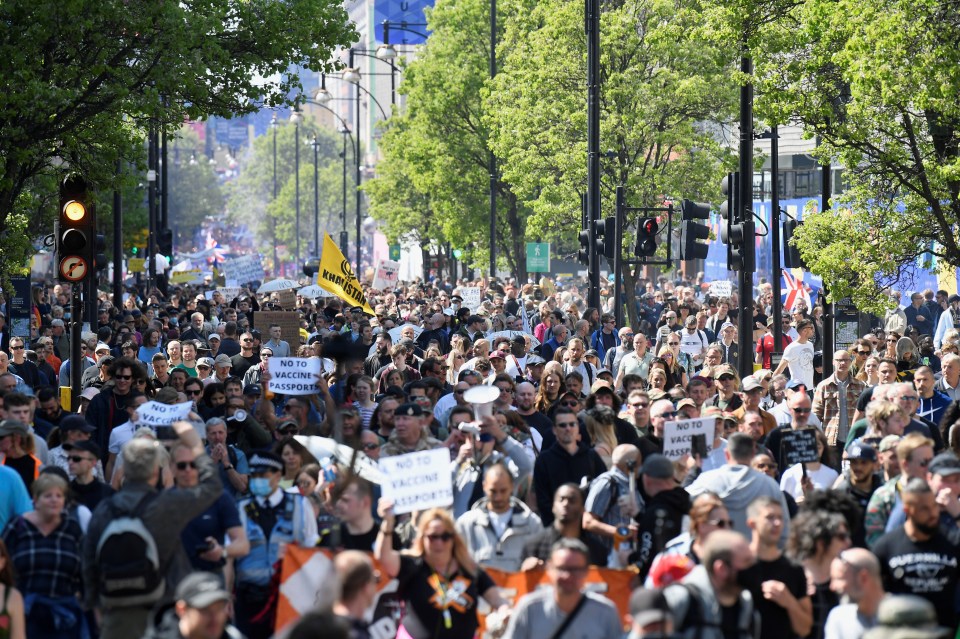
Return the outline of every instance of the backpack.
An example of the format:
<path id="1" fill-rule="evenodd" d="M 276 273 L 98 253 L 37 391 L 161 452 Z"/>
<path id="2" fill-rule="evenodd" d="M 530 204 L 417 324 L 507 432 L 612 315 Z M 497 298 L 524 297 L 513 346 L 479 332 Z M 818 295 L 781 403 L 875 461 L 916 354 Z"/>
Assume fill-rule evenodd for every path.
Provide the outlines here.
<path id="1" fill-rule="evenodd" d="M 686 591 L 688 604 L 681 623 L 678 627 L 684 629 L 679 632 L 682 636 L 684 630 L 691 628 L 695 628 L 694 639 L 701 639 L 706 628 L 717 629 L 721 631 L 725 630 L 721 624 L 710 622 L 706 620 L 703 609 L 703 604 L 694 588 L 684 582 L 678 582 L 674 584 Z M 757 611 L 753 610 L 745 626 L 741 625 L 743 621 L 741 612 L 741 617 L 738 621 L 738 633 L 742 636 L 759 637 L 759 626 L 757 622 Z"/>
<path id="2" fill-rule="evenodd" d="M 144 496 L 130 513 L 119 507 L 113 499 L 107 501 L 112 519 L 101 534 L 96 548 L 96 561 L 99 568 L 99 593 L 104 607 L 115 607 L 150 606 L 162 598 L 165 588 L 165 579 L 155 539 L 143 522 L 141 515 L 158 495 L 152 492 Z"/>

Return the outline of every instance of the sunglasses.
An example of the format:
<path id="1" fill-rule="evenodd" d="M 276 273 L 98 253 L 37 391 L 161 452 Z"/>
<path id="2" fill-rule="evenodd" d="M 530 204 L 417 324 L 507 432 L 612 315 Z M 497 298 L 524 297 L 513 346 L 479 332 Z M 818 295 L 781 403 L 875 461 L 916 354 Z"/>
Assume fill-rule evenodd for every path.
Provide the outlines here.
<path id="1" fill-rule="evenodd" d="M 253 342 L 253 339 L 251 338 L 244 338 L 240 341 L 245 342 Z"/>
<path id="2" fill-rule="evenodd" d="M 24 350 L 24 347 L 22 346 L 11 346 L 10 349 L 11 350 L 17 351 L 20 350 Z"/>
<path id="3" fill-rule="evenodd" d="M 202 395 L 203 390 L 184 390 L 185 394 L 191 396 L 198 396 Z"/>
<path id="4" fill-rule="evenodd" d="M 181 471 L 187 470 L 188 468 L 193 469 L 197 468 L 195 461 L 182 461 L 176 463 L 176 468 Z"/>
<path id="5" fill-rule="evenodd" d="M 733 521 L 729 519 L 714 519 L 712 520 L 707 520 L 706 524 L 707 523 L 711 525 L 721 529 L 725 529 L 732 528 L 733 524 Z"/>
<path id="6" fill-rule="evenodd" d="M 664 418 L 675 417 L 678 413 L 674 411 L 669 411 L 671 412 L 665 412 L 660 415 L 660 417 Z"/>
<path id="7" fill-rule="evenodd" d="M 678 342 L 668 342 L 668 345 L 671 346 L 678 346 L 681 344 Z"/>
<path id="8" fill-rule="evenodd" d="M 69 456 L 68 459 L 73 462 L 75 463 L 79 463 L 84 461 L 88 459 L 87 458 L 82 456 Z"/>
<path id="9" fill-rule="evenodd" d="M 440 534 L 431 534 L 425 535 L 426 539 L 432 542 L 438 542 L 438 541 L 446 543 L 452 541 L 454 538 L 454 534 L 449 532 L 445 532 Z"/>
<path id="10" fill-rule="evenodd" d="M 560 429 L 567 428 L 576 428 L 579 426 L 578 422 L 567 422 L 563 423 L 555 423 L 555 427 Z"/>
<path id="11" fill-rule="evenodd" d="M 114 378 L 116 380 L 123 381 L 127 381 L 132 379 L 132 375 L 115 375 Z"/>
<path id="12" fill-rule="evenodd" d="M 867 351 L 861 350 L 862 351 L 857 351 L 857 354 L 860 355 L 865 356 L 869 356 L 871 353 L 871 351 Z"/>
<path id="13" fill-rule="evenodd" d="M 374 450 L 379 449 L 381 445 L 378 443 L 366 443 L 364 444 L 363 445 L 363 450 Z"/>
<path id="14" fill-rule="evenodd" d="M 792 411 L 798 414 L 807 414 L 811 413 L 811 409 L 809 408 L 797 408 Z"/>
<path id="15" fill-rule="evenodd" d="M 572 402 L 562 402 L 560 405 L 564 407 L 571 408 L 577 407 L 579 406 L 579 402 L 574 401 Z"/>

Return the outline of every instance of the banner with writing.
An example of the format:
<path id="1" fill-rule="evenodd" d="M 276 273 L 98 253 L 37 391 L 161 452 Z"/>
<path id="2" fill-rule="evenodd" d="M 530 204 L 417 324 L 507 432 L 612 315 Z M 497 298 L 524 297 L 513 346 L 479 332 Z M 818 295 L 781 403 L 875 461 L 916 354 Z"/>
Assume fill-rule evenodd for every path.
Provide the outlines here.
<path id="1" fill-rule="evenodd" d="M 400 262 L 389 260 L 380 260 L 375 271 L 372 284 L 373 288 L 382 291 L 391 291 L 397 288 L 399 277 Z"/>
<path id="2" fill-rule="evenodd" d="M 680 420 L 667 422 L 664 426 L 664 445 L 663 454 L 669 459 L 675 461 L 680 459 L 686 454 L 691 452 L 691 438 L 696 435 L 704 435 L 707 446 L 707 453 L 711 450 L 715 435 L 716 417 L 711 417 Z"/>
<path id="3" fill-rule="evenodd" d="M 225 278 L 240 283 L 245 284 L 256 281 L 262 281 L 264 278 L 264 271 L 261 259 L 258 254 L 249 254 L 225 260 L 223 263 L 222 268 Z"/>
<path id="4" fill-rule="evenodd" d="M 395 513 L 400 514 L 432 508 L 450 506 L 453 502 L 452 480 L 450 470 L 450 456 L 447 448 L 442 448 L 387 457 L 380 460 L 380 466 L 386 480 L 382 487 L 383 496 L 393 500 Z"/>
<path id="5" fill-rule="evenodd" d="M 271 357 L 268 361 L 268 370 L 270 374 L 268 385 L 268 390 L 274 393 L 285 395 L 311 395 L 317 393 L 317 379 L 321 373 L 322 361 L 318 358 L 276 357 Z"/>

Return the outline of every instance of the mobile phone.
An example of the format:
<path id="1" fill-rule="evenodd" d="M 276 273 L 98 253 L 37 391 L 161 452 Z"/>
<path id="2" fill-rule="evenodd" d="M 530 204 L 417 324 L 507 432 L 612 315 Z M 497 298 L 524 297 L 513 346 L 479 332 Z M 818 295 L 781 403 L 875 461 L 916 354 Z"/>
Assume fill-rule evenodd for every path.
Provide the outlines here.
<path id="1" fill-rule="evenodd" d="M 195 550 L 195 555 L 199 556 L 207 552 L 213 548 L 212 544 L 205 543 L 196 545 Z"/>
<path id="2" fill-rule="evenodd" d="M 707 456 L 708 452 L 705 434 L 699 434 L 691 436 L 691 455 L 703 458 Z"/>

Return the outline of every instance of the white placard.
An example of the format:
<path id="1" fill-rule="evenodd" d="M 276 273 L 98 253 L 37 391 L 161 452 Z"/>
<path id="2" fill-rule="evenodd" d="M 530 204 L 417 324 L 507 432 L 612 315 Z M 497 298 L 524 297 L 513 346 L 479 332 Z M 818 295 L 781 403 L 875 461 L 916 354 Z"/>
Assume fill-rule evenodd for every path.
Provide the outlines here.
<path id="1" fill-rule="evenodd" d="M 697 418 L 666 422 L 664 426 L 664 439 L 663 454 L 669 459 L 674 461 L 680 459 L 691 450 L 691 437 L 695 435 L 704 434 L 708 452 L 712 449 L 715 436 L 716 424 L 716 418 L 712 416 L 703 418 Z"/>
<path id="2" fill-rule="evenodd" d="M 275 393 L 285 395 L 311 395 L 317 393 L 317 378 L 321 373 L 322 362 L 319 358 L 271 357 L 268 361 L 268 370 L 271 376 L 268 385 L 268 390 Z"/>
<path id="3" fill-rule="evenodd" d="M 399 280 L 399 275 L 400 263 L 395 261 L 387 260 L 380 260 L 375 271 L 373 282 L 373 288 L 380 291 L 391 291 L 397 288 Z"/>
<path id="4" fill-rule="evenodd" d="M 402 514 L 415 511 L 420 511 L 435 507 L 446 507 L 453 504 L 452 477 L 450 471 L 450 455 L 446 447 L 424 451 L 381 458 L 379 462 L 384 478 L 382 489 L 383 496 L 394 501 L 394 514 Z"/>
<path id="5" fill-rule="evenodd" d="M 468 287 L 460 289 L 460 293 L 463 300 L 462 305 L 470 309 L 475 314 L 479 308 L 482 300 L 481 291 L 479 287 Z"/>
<path id="6" fill-rule="evenodd" d="M 138 425 L 143 426 L 149 426 L 155 430 L 158 427 L 172 425 L 175 421 L 186 420 L 192 408 L 192 402 L 187 402 L 170 405 L 155 401 L 150 401 L 137 408 Z"/>
<path id="7" fill-rule="evenodd" d="M 216 291 L 220 293 L 223 297 L 225 302 L 228 304 L 241 294 L 241 288 L 237 286 L 227 286 L 223 287 L 217 287 Z"/>
<path id="8" fill-rule="evenodd" d="M 710 283 L 708 291 L 709 295 L 722 298 L 724 297 L 729 298 L 732 294 L 732 283 L 728 280 L 717 280 Z"/>
<path id="9" fill-rule="evenodd" d="M 249 254 L 238 257 L 229 259 L 224 261 L 222 269 L 226 279 L 240 283 L 248 283 L 254 281 L 262 281 L 264 278 L 264 271 L 259 254 Z"/>

